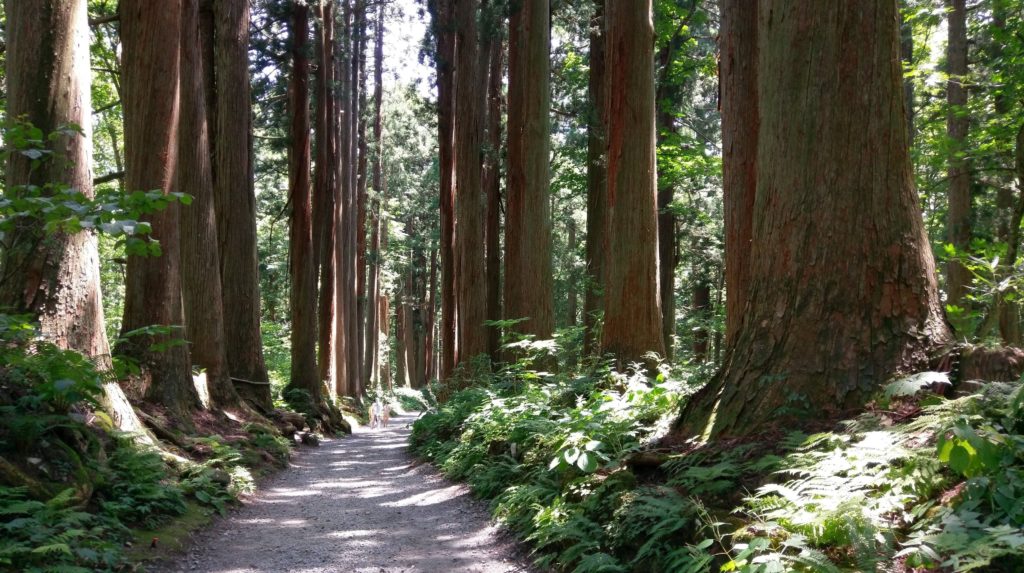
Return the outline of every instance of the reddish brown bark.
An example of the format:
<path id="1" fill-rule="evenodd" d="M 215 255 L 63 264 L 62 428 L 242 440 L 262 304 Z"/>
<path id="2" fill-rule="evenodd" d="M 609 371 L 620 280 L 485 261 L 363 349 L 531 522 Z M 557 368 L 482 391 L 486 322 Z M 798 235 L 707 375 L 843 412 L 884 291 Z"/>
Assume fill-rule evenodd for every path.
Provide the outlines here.
<path id="1" fill-rule="evenodd" d="M 614 354 L 621 365 L 641 361 L 651 352 L 664 355 L 659 292 L 656 190 L 653 52 L 650 47 L 653 43 L 652 5 L 650 0 L 606 0 L 606 50 L 608 69 L 605 85 L 607 96 L 605 116 L 608 128 L 607 149 L 606 213 L 604 243 L 604 324 L 601 342 L 602 352 Z"/>
<path id="2" fill-rule="evenodd" d="M 438 254 L 436 249 L 432 249 L 430 257 L 430 271 L 425 322 L 425 378 L 428 383 L 437 377 L 437 365 L 434 352 L 435 346 L 436 301 L 437 281 L 437 262 Z"/>
<path id="3" fill-rule="evenodd" d="M 336 397 L 335 324 L 335 288 L 336 280 L 335 253 L 337 217 L 335 200 L 337 193 L 336 178 L 337 144 L 334 123 L 336 104 L 334 84 L 335 77 L 334 38 L 334 1 L 328 1 L 320 5 L 320 25 L 317 50 L 315 127 L 316 155 L 316 165 L 314 175 L 314 203 L 313 207 L 314 227 L 314 256 L 319 276 L 318 331 L 318 364 L 319 376 L 331 397 Z"/>
<path id="4" fill-rule="evenodd" d="M 455 0 L 455 22 L 456 50 L 454 147 L 455 151 L 455 216 L 456 224 L 454 240 L 458 335 L 458 359 L 460 364 L 467 364 L 487 351 L 486 312 L 486 292 L 484 238 L 484 207 L 481 177 L 482 168 L 482 111 L 486 90 L 480 90 L 481 62 L 478 35 L 477 16 L 479 0 Z"/>
<path id="5" fill-rule="evenodd" d="M 505 230 L 505 315 L 511 319 L 527 319 L 513 327 L 515 331 L 541 339 L 550 338 L 554 328 L 553 302 L 552 236 L 549 179 L 550 120 L 549 4 L 547 0 L 525 0 L 514 5 L 509 24 L 508 183 Z"/>
<path id="6" fill-rule="evenodd" d="M 293 3 L 290 27 L 292 68 L 289 80 L 290 147 L 289 152 L 289 200 L 291 207 L 289 246 L 291 338 L 291 368 L 288 388 L 298 388 L 308 392 L 315 406 L 322 401 L 322 387 L 316 363 L 317 324 L 316 301 L 317 284 L 314 265 L 310 189 L 311 154 L 309 104 L 309 64 L 307 55 L 309 28 L 309 7 L 304 2 Z"/>
<path id="7" fill-rule="evenodd" d="M 260 300 L 256 235 L 256 212 L 251 153 L 251 114 L 248 60 L 249 30 L 249 0 L 219 0 L 214 3 L 215 30 L 216 114 L 214 184 L 224 306 L 225 330 L 229 369 L 232 377 L 256 383 L 246 383 L 238 387 L 243 396 L 266 410 L 271 407 L 270 388 L 263 353 L 260 326 Z"/>
<path id="8" fill-rule="evenodd" d="M 338 199 L 337 207 L 338 219 L 335 250 L 336 254 L 336 315 L 335 319 L 336 341 L 335 352 L 337 368 L 336 379 L 337 395 L 342 396 L 355 396 L 358 385 L 351 363 L 355 350 L 352 333 L 355 320 L 355 282 L 353 258 L 354 246 L 350 238 L 354 238 L 354 202 L 352 198 L 354 191 L 353 133 L 354 129 L 352 100 L 353 88 L 352 81 L 353 13 L 351 1 L 347 0 L 343 4 L 342 27 L 343 31 L 342 44 L 344 48 L 340 58 L 339 78 L 341 86 L 339 102 Z"/>
<path id="9" fill-rule="evenodd" d="M 181 66 L 181 111 L 179 119 L 177 182 L 178 190 L 192 196 L 192 204 L 183 208 L 180 216 L 182 293 L 187 338 L 189 342 L 192 362 L 205 370 L 207 387 L 211 406 L 220 409 L 240 406 L 240 398 L 230 378 L 224 335 L 224 321 L 221 284 L 218 279 L 220 260 L 213 193 L 213 182 L 209 139 L 210 129 L 206 111 L 207 99 L 200 27 L 199 0 L 183 0 Z"/>
<path id="10" fill-rule="evenodd" d="M 375 29 L 374 64 L 374 104 L 373 137 L 375 142 L 372 175 L 373 196 L 369 210 L 370 223 L 367 262 L 367 290 L 368 310 L 366 314 L 365 333 L 364 364 L 367 371 L 365 375 L 370 385 L 379 383 L 378 370 L 378 362 L 379 346 L 377 301 L 380 293 L 380 234 L 381 230 L 380 207 L 383 197 L 383 151 L 382 142 L 383 128 L 382 119 L 383 77 L 384 6 L 382 2 L 378 7 Z"/>
<path id="11" fill-rule="evenodd" d="M 143 0 L 125 0 L 119 5 L 123 53 L 122 70 L 126 175 L 126 187 L 129 191 L 152 190 L 171 191 L 176 170 L 179 102 L 179 69 L 181 22 L 181 0 L 172 0 L 158 9 Z M 173 328 L 171 335 L 134 336 L 119 349 L 138 362 L 148 383 L 144 391 L 146 399 L 161 403 L 181 422 L 189 425 L 191 411 L 198 406 L 198 398 L 192 379 L 188 349 L 185 345 L 172 345 L 162 352 L 153 350 L 153 345 L 184 337 L 180 276 L 179 207 L 174 205 L 143 218 L 152 226 L 152 236 L 160 241 L 162 253 L 159 257 L 129 256 L 127 265 L 122 333 L 154 325 Z"/>
<path id="12" fill-rule="evenodd" d="M 930 352 L 951 339 L 943 318 L 934 275 L 935 268 L 912 181 L 903 108 L 896 3 L 878 0 L 866 11 L 861 3 L 768 0 L 759 4 L 758 107 L 761 111 L 755 213 L 750 252 L 750 291 L 744 319 L 723 373 L 689 402 L 682 419 L 683 435 L 737 435 L 805 421 L 816 421 L 856 409 L 894 375 L 927 368 Z M 814 105 L 793 107 L 794 98 Z"/>
<path id="13" fill-rule="evenodd" d="M 757 95 L 757 3 L 744 0 L 721 0 L 720 61 L 720 104 L 722 115 L 723 159 L 723 197 L 725 216 L 726 347 L 733 345 L 742 320 L 749 290 L 750 251 L 754 201 L 757 179 L 757 146 L 759 119 Z"/>

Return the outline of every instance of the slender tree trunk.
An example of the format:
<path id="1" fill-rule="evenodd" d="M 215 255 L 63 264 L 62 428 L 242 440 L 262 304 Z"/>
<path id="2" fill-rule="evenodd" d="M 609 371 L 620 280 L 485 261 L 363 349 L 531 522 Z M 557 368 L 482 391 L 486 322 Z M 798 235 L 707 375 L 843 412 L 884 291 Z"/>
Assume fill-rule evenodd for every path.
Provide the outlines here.
<path id="1" fill-rule="evenodd" d="M 605 33 L 604 0 L 594 0 L 595 15 L 590 27 L 589 47 L 590 73 L 588 83 L 589 109 L 588 120 L 587 176 L 586 266 L 587 275 L 584 305 L 584 355 L 593 355 L 600 342 L 600 327 L 604 303 L 603 299 L 604 249 L 607 203 L 605 190 L 607 175 L 606 136 L 606 124 L 604 118 L 604 110 L 606 97 L 604 85 L 606 72 L 605 55 Z"/>
<path id="2" fill-rule="evenodd" d="M 969 125 L 969 118 L 967 108 L 968 94 L 965 84 L 968 72 L 967 53 L 966 0 L 947 0 L 949 9 L 948 16 L 947 69 L 949 76 L 947 84 L 947 134 L 951 143 L 948 165 L 948 192 L 947 241 L 955 247 L 959 255 L 967 255 L 971 238 L 971 179 L 967 160 L 963 155 L 967 150 L 965 146 Z M 947 305 L 963 306 L 963 299 L 971 282 L 970 271 L 957 260 L 950 260 L 947 265 L 946 274 Z"/>
<path id="3" fill-rule="evenodd" d="M 604 325 L 601 344 L 602 352 L 613 353 L 622 365 L 643 360 L 648 353 L 664 354 L 659 293 L 654 106 L 655 102 L 653 52 L 650 47 L 654 42 L 651 0 L 608 0 L 606 4 L 606 53 L 608 60 L 606 119 L 608 127 L 607 200 L 604 276 Z"/>
<path id="4" fill-rule="evenodd" d="M 723 195 L 725 222 L 726 348 L 731 347 L 742 323 L 750 286 L 750 257 L 755 195 L 757 182 L 757 145 L 760 120 L 757 95 L 758 25 L 757 3 L 744 0 L 720 0 L 721 22 L 720 37 L 720 104 L 722 116 L 723 158 Z"/>
<path id="5" fill-rule="evenodd" d="M 407 307 L 404 300 L 406 295 L 404 277 L 400 277 L 400 285 L 395 294 L 395 337 L 396 359 L 396 375 L 394 381 L 398 386 L 405 387 L 409 386 L 409 377 L 408 350 L 405 333 L 406 329 L 406 324 L 409 318 L 407 314 Z"/>
<path id="6" fill-rule="evenodd" d="M 710 317 L 711 303 L 711 289 L 708 280 L 702 276 L 704 274 L 698 269 L 694 269 L 694 281 L 692 295 L 692 305 L 695 318 L 701 321 L 700 325 L 693 330 L 693 351 L 694 361 L 698 363 L 706 362 L 708 358 L 709 342 L 709 330 L 706 325 Z"/>
<path id="7" fill-rule="evenodd" d="M 93 194 L 91 163 L 92 146 L 88 14 L 85 0 L 37 1 L 7 0 L 6 5 L 6 78 L 7 117 L 24 117 L 47 135 L 65 124 L 80 125 L 82 134 L 64 134 L 52 142 L 52 149 L 61 156 L 61 161 L 48 161 L 33 170 L 28 157 L 12 153 L 6 171 L 8 193 L 24 185 L 63 184 L 91 198 Z M 19 224 L 3 241 L 3 257 L 0 263 L 0 306 L 31 315 L 39 321 L 42 336 L 62 348 L 76 350 L 91 358 L 101 371 L 111 368 L 110 351 L 105 329 L 100 284 L 97 236 L 89 232 L 43 236 L 37 223 Z M 117 382 L 104 383 L 104 406 L 120 430 L 139 433 L 144 430 Z"/>
<path id="8" fill-rule="evenodd" d="M 124 128 L 126 153 L 126 186 L 129 191 L 158 189 L 165 193 L 171 192 L 176 170 L 179 102 L 179 67 L 181 20 L 181 0 L 171 0 L 159 9 L 141 0 L 126 0 L 120 3 L 121 38 L 123 49 Z M 179 329 L 184 323 L 181 294 L 179 208 L 170 204 L 166 209 L 143 217 L 152 226 L 152 236 L 160 242 L 162 254 L 157 257 L 128 256 L 122 333 L 153 325 L 172 327 L 173 333 L 166 335 L 133 337 L 121 347 L 122 352 L 136 360 L 143 368 L 148 384 L 145 389 L 145 397 L 166 407 L 175 419 L 190 425 L 192 412 L 199 404 L 192 378 L 188 346 L 173 344 L 163 352 L 151 350 L 154 344 L 182 338 L 186 334 Z"/>
<path id="9" fill-rule="evenodd" d="M 335 353 L 337 366 L 336 384 L 338 396 L 355 396 L 356 382 L 352 378 L 350 359 L 351 349 L 350 322 L 355 320 L 354 313 L 350 311 L 351 300 L 354 295 L 353 282 L 349 260 L 352 252 L 349 237 L 352 206 L 350 199 L 353 181 L 352 174 L 354 167 L 351 154 L 352 144 L 352 106 L 351 59 L 353 34 L 351 0 L 344 0 L 342 26 L 343 31 L 342 44 L 344 48 L 340 58 L 339 80 L 341 84 L 339 118 L 338 201 L 337 205 L 338 221 L 336 233 L 336 317 L 335 321 L 336 339 Z"/>
<path id="10" fill-rule="evenodd" d="M 377 370 L 379 347 L 377 303 L 380 291 L 380 259 L 381 205 L 384 198 L 383 179 L 383 132 L 382 115 L 383 81 L 384 3 L 379 4 L 375 28 L 374 73 L 374 117 L 373 126 L 374 156 L 372 176 L 373 197 L 370 210 L 371 223 L 370 251 L 367 260 L 369 267 L 367 293 L 370 311 L 366 313 L 366 346 L 364 353 L 364 362 L 367 366 L 367 375 L 371 383 L 378 383 Z"/>
<path id="11" fill-rule="evenodd" d="M 493 41 L 490 46 L 487 121 L 488 152 L 485 159 L 483 178 L 487 201 L 485 238 L 486 242 L 487 318 L 491 322 L 502 319 L 500 222 L 501 202 L 501 125 L 502 55 L 503 49 L 501 41 Z M 501 332 L 498 327 L 488 327 L 488 353 L 494 363 L 500 359 Z"/>
<path id="12" fill-rule="evenodd" d="M 678 242 L 676 234 L 676 216 L 671 210 L 671 205 L 674 199 L 674 183 L 669 177 L 663 177 L 659 168 L 658 178 L 657 207 L 660 302 L 662 309 L 662 333 L 665 350 L 665 358 L 670 361 L 673 357 L 676 326 L 675 282 L 676 269 L 678 262 Z M 658 56 L 661 73 L 657 88 L 656 105 L 669 105 L 667 109 L 656 109 L 657 142 L 659 146 L 668 145 L 676 131 L 674 110 L 672 107 L 680 92 L 679 86 L 672 83 L 670 72 L 675 55 L 685 37 L 681 34 L 676 34 L 661 50 Z"/>
<path id="13" fill-rule="evenodd" d="M 319 377 L 332 399 L 337 397 L 335 343 L 335 294 L 336 274 L 335 257 L 337 217 L 335 199 L 337 194 L 336 177 L 337 145 L 334 124 L 336 104 L 334 81 L 334 1 L 327 1 L 320 5 L 321 19 L 316 76 L 317 87 L 315 136 L 316 140 L 316 166 L 314 176 L 314 255 L 319 274 L 318 343 Z"/>
<path id="14" fill-rule="evenodd" d="M 246 383 L 239 387 L 240 393 L 263 409 L 271 408 L 270 388 L 263 353 L 260 326 L 261 315 L 256 236 L 256 211 L 251 154 L 251 114 L 248 60 L 249 30 L 249 2 L 245 0 L 218 0 L 214 5 L 216 33 L 215 40 L 216 95 L 215 196 L 224 305 L 225 331 L 229 369 L 232 377 L 256 383 Z"/>
<path id="15" fill-rule="evenodd" d="M 505 315 L 511 319 L 527 319 L 513 327 L 517 332 L 541 339 L 551 338 L 554 327 L 553 304 L 552 234 L 550 207 L 549 172 L 550 124 L 549 0 L 524 0 L 514 5 L 510 18 L 509 37 L 508 180 L 505 233 Z"/>
<path id="16" fill-rule="evenodd" d="M 386 295 L 381 294 L 379 298 L 380 328 L 380 339 L 384 341 L 389 340 L 390 332 L 390 315 L 389 300 Z M 380 362 L 379 369 L 381 388 L 391 392 L 392 384 L 390 362 L 390 353 L 389 348 L 384 348 L 383 356 L 379 357 Z"/>
<path id="17" fill-rule="evenodd" d="M 437 263 L 438 253 L 436 249 L 432 249 L 430 257 L 430 275 L 428 291 L 428 301 L 427 305 L 425 331 L 426 365 L 425 369 L 426 373 L 426 380 L 428 383 L 436 377 L 437 373 L 437 364 L 434 351 L 435 345 L 436 300 L 437 282 Z"/>
<path id="18" fill-rule="evenodd" d="M 877 0 L 865 11 L 863 3 L 769 0 L 759 3 L 758 109 L 762 110 L 758 135 L 757 186 L 750 256 L 750 291 L 744 319 L 723 372 L 688 403 L 681 420 L 682 435 L 739 435 L 775 426 L 788 429 L 802 421 L 820 421 L 859 408 L 894 375 L 927 369 L 931 350 L 950 342 L 935 282 L 935 267 L 912 182 L 905 127 L 895 2 Z M 814 102 L 813 107 L 791 105 L 794 100 Z M 850 76 L 863 81 L 842 81 Z"/>
<path id="19" fill-rule="evenodd" d="M 199 0 L 183 0 L 181 66 L 181 109 L 179 125 L 177 179 L 178 190 L 192 196 L 192 204 L 182 209 L 180 217 L 182 294 L 187 337 L 189 341 L 192 362 L 205 370 L 207 387 L 211 406 L 219 409 L 239 407 L 240 398 L 231 380 L 225 343 L 222 292 L 219 276 L 220 259 L 213 192 L 213 181 L 209 143 L 209 129 L 200 26 Z"/>
<path id="20" fill-rule="evenodd" d="M 359 4 L 357 66 L 358 75 L 354 81 L 358 91 L 357 103 L 358 110 L 355 116 L 357 123 L 357 164 L 355 241 L 356 249 L 356 311 L 357 315 L 356 332 L 357 341 L 356 356 L 360 394 L 364 394 L 369 378 L 365 356 L 365 348 L 368 343 L 366 326 L 368 321 L 367 302 L 367 266 L 366 251 L 367 187 L 368 148 L 366 134 L 366 120 L 364 111 L 367 106 L 366 87 L 366 50 L 368 31 L 367 5 L 366 0 L 362 0 Z"/>
<path id="21" fill-rule="evenodd" d="M 289 246 L 291 338 L 291 369 L 288 387 L 302 389 L 309 393 L 314 405 L 319 405 L 323 399 L 316 361 L 317 328 L 316 297 L 317 288 L 312 247 L 312 221 L 310 191 L 311 152 L 309 106 L 309 64 L 307 54 L 309 30 L 309 6 L 303 2 L 295 2 L 292 6 L 290 29 L 292 69 L 289 81 L 290 144 L 289 155 L 289 200 L 291 207 Z"/>
<path id="22" fill-rule="evenodd" d="M 578 279 L 575 267 L 569 271 L 567 315 L 566 326 L 573 327 L 577 325 L 578 305 L 578 294 L 577 285 Z M 568 248 L 570 260 L 574 261 L 577 249 L 577 230 L 575 220 L 570 216 L 567 224 Z"/>
<path id="23" fill-rule="evenodd" d="M 457 342 L 457 300 L 455 290 L 455 262 L 454 239 L 455 218 L 454 203 L 455 157 L 454 136 L 455 114 L 455 34 L 454 9 L 456 0 L 430 0 L 429 5 L 432 9 L 432 24 L 437 43 L 439 158 L 440 166 L 439 193 L 441 229 L 440 234 L 441 285 L 440 365 L 439 379 L 446 380 L 452 376 L 458 356 Z"/>
<path id="24" fill-rule="evenodd" d="M 458 316 L 458 356 L 460 364 L 466 364 L 487 351 L 485 263 L 484 240 L 484 197 L 481 181 L 482 111 L 486 90 L 480 90 L 479 81 L 482 76 L 477 24 L 479 0 L 455 0 L 456 43 L 455 116 L 454 144 L 455 150 L 455 248 L 456 262 L 455 273 Z"/>

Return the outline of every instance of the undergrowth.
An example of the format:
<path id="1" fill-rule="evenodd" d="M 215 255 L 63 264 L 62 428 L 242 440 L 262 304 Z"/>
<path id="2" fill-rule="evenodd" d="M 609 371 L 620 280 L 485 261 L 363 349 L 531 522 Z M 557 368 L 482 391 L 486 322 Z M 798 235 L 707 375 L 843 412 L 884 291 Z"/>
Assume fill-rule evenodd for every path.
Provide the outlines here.
<path id="1" fill-rule="evenodd" d="M 1024 423 L 1018 386 L 991 383 L 982 394 L 951 400 L 890 391 L 861 416 L 841 424 L 834 431 L 810 435 L 794 432 L 769 442 L 689 444 L 672 452 L 647 448 L 675 415 L 689 388 L 684 376 L 624 376 L 601 370 L 586 376 L 538 375 L 519 363 L 493 376 L 478 380 L 414 424 L 412 450 L 435 464 L 450 478 L 466 481 L 477 496 L 490 500 L 495 517 L 532 546 L 537 565 L 553 570 L 580 573 L 733 571 L 766 573 L 788 571 L 1024 571 Z"/>
<path id="2" fill-rule="evenodd" d="M 188 438 L 194 459 L 170 456 L 132 436 L 118 433 L 98 403 L 107 377 L 79 353 L 61 349 L 39 339 L 33 326 L 23 317 L 0 314 L 0 571 L 55 572 L 118 571 L 129 568 L 124 553 L 125 543 L 132 541 L 132 529 L 157 529 L 185 513 L 190 500 L 211 512 L 223 512 L 243 494 L 253 490 L 251 469 L 266 462 L 265 455 L 285 460 L 289 452 L 289 443 L 257 423 L 230 441 L 219 436 Z"/>

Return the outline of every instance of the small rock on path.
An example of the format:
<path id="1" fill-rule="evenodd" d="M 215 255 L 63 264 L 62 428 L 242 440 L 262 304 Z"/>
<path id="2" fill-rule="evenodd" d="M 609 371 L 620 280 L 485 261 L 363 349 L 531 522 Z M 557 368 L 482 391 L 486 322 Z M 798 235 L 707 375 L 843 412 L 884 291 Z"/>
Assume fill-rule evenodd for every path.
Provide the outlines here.
<path id="1" fill-rule="evenodd" d="M 197 535 L 190 550 L 175 562 L 148 566 L 146 570 L 161 573 L 195 572 L 224 573 L 328 573 L 525 573 L 531 571 L 519 554 L 519 547 L 490 524 L 486 508 L 471 497 L 466 486 L 448 482 L 427 464 L 418 464 L 406 450 L 412 416 L 395 416 L 389 428 L 378 430 L 359 429 L 353 436 L 323 441 L 319 448 L 304 448 L 288 468 L 264 483 L 259 492 L 241 508 Z"/>

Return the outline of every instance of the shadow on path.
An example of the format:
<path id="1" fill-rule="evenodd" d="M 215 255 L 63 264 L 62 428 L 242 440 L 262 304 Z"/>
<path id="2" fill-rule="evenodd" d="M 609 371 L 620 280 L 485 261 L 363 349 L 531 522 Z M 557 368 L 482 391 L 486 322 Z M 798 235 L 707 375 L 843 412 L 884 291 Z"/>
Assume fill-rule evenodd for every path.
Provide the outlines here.
<path id="1" fill-rule="evenodd" d="M 158 572 L 201 571 L 213 573 L 330 572 L 376 573 L 507 573 L 531 571 L 515 555 L 515 544 L 497 533 L 482 505 L 471 499 L 467 488 L 444 480 L 428 464 L 418 465 L 406 450 L 411 416 L 396 416 L 386 430 L 359 430 L 348 438 L 323 441 L 319 448 L 304 449 L 289 468 L 265 483 L 258 494 L 237 511 L 196 536 L 194 546 L 177 562 L 149 568 Z"/>

